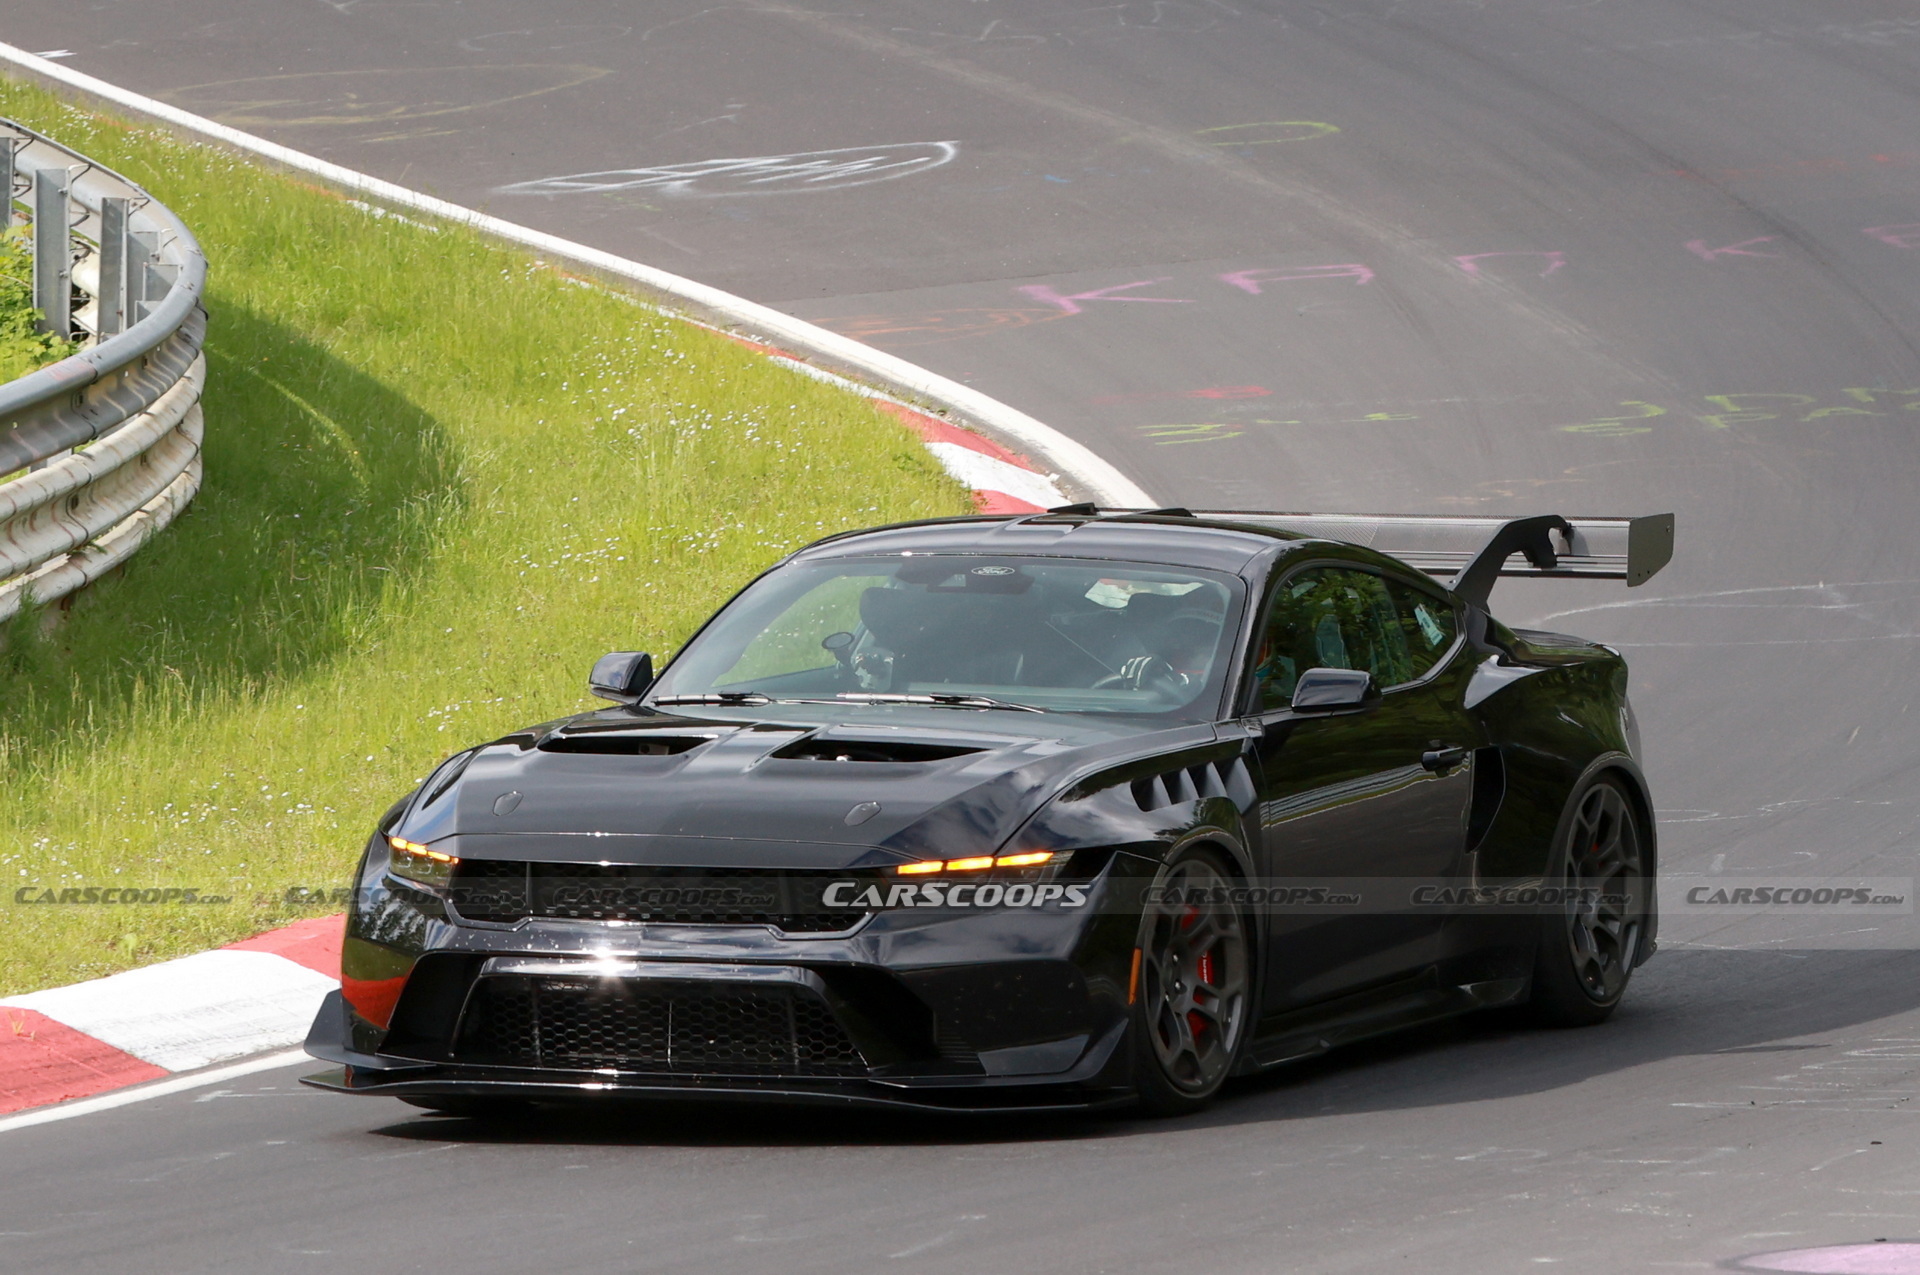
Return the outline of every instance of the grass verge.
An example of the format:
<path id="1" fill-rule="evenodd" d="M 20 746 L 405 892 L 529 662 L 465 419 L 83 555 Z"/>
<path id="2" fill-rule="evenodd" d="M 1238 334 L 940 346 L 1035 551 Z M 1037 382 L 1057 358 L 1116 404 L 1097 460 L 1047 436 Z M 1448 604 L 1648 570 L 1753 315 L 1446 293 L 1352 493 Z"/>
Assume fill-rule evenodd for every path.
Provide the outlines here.
<path id="1" fill-rule="evenodd" d="M 336 197 L 233 156 L 75 108 L 38 89 L 0 79 L 0 111 L 140 181 L 193 228 L 210 257 L 206 484 L 191 510 L 115 577 L 85 593 L 58 625 L 15 624 L 0 662 L 0 994 L 58 985 L 225 942 L 319 911 L 289 893 L 341 886 L 375 817 L 447 752 L 514 727 L 579 710 L 591 659 L 609 649 L 671 650 L 717 603 L 783 551 L 842 527 L 971 511 L 968 496 L 901 427 L 857 397 L 801 377 L 725 339 L 576 282 L 466 231 L 373 217 Z M 89 888 L 190 889 L 227 903 L 103 905 L 22 902 Z"/>

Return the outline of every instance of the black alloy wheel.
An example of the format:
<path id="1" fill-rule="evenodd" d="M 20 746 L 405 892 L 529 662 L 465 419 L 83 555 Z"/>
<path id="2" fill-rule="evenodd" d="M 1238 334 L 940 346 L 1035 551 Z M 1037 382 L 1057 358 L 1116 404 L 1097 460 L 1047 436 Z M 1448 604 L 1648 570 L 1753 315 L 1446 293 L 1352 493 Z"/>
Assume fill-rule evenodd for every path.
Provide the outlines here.
<path id="1" fill-rule="evenodd" d="M 1646 913 L 1643 838 L 1638 812 L 1618 780 L 1603 777 L 1590 782 L 1577 796 L 1567 834 L 1557 851 L 1548 882 L 1568 891 L 1564 910 L 1546 917 L 1535 967 L 1532 1005 L 1535 1017 L 1554 1025 L 1573 1026 L 1595 1024 L 1609 1016 L 1622 997 L 1643 941 Z"/>
<path id="2" fill-rule="evenodd" d="M 1200 851 L 1171 863 L 1157 879 L 1158 900 L 1145 907 L 1137 953 L 1137 977 L 1133 982 L 1138 1089 L 1141 1105 L 1153 1114 L 1177 1114 L 1199 1109 L 1216 1093 L 1233 1069 L 1246 1031 L 1250 984 L 1250 944 L 1242 911 L 1225 899 L 1234 882 L 1212 852 Z"/>

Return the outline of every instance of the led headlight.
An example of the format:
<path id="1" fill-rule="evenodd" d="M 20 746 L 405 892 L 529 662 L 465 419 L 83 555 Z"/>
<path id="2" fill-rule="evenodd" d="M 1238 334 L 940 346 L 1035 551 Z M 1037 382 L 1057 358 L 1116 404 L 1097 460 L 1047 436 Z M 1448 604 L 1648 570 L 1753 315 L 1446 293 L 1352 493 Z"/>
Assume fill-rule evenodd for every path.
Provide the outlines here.
<path id="1" fill-rule="evenodd" d="M 929 860 L 896 865 L 895 874 L 908 876 L 981 871 L 997 868 L 1003 869 L 1032 868 L 1046 864 L 1056 856 L 1051 851 L 1035 851 L 994 857 L 989 855 L 943 860 Z"/>
<path id="2" fill-rule="evenodd" d="M 443 887 L 450 882 L 453 869 L 459 862 L 457 857 L 391 834 L 387 839 L 390 849 L 389 871 L 396 876 L 430 886 Z"/>

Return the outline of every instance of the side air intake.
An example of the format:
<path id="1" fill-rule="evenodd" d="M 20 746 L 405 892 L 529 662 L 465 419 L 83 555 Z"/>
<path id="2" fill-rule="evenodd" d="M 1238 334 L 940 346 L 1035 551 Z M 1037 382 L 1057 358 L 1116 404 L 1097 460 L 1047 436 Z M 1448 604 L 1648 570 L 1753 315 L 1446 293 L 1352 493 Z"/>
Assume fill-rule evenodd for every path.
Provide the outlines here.
<path id="1" fill-rule="evenodd" d="M 1255 796 L 1254 785 L 1243 758 L 1235 757 L 1229 761 L 1204 763 L 1133 781 L 1131 785 L 1132 797 L 1141 811 L 1147 812 L 1208 798 L 1226 797 L 1242 809 L 1251 804 Z"/>

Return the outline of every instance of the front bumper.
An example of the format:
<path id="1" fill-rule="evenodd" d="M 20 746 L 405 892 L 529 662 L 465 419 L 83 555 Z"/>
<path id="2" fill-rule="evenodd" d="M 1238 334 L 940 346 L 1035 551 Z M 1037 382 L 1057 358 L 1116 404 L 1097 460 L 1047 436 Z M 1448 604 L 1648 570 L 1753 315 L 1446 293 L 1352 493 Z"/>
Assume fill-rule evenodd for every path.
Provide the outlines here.
<path id="1" fill-rule="evenodd" d="M 586 1100 L 619 1097 L 757 1100 L 955 1111 L 1083 1109 L 1122 1104 L 1131 1099 L 1127 993 L 1134 935 L 1132 919 L 1107 908 L 1006 910 L 951 914 L 876 913 L 855 933 L 795 938 L 765 927 L 662 926 L 538 920 L 503 926 L 462 921 L 422 891 L 381 889 L 362 894 L 349 922 L 341 992 L 328 997 L 307 1040 L 308 1053 L 340 1066 L 305 1082 L 330 1091 L 412 1097 L 509 1095 L 537 1100 Z"/>
<path id="2" fill-rule="evenodd" d="M 986 1075 L 983 1068 L 934 1062 L 915 1073 L 910 1066 L 875 1067 L 860 1075 L 824 1076 L 728 1074 L 725 1068 L 674 1073 L 623 1066 L 546 1068 L 421 1059 L 352 1049 L 354 1014 L 337 991 L 327 996 L 305 1043 L 307 1053 L 340 1066 L 302 1078 L 302 1084 L 332 1092 L 399 1097 L 495 1097 L 570 1103 L 613 1100 L 750 1101 L 978 1114 L 1101 1109 L 1127 1105 L 1132 1097 L 1125 1060 L 1126 1019 L 1117 1020 L 1097 1039 L 1074 1038 L 1025 1050 L 1031 1062 L 1045 1062 L 1039 1055 L 1072 1056 L 1071 1066 L 1050 1074 Z"/>

